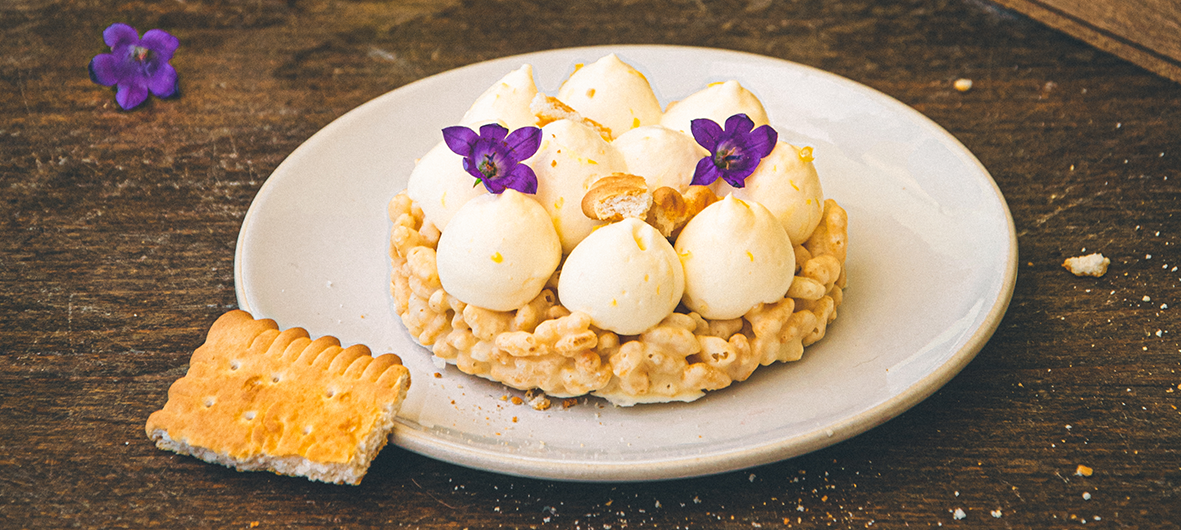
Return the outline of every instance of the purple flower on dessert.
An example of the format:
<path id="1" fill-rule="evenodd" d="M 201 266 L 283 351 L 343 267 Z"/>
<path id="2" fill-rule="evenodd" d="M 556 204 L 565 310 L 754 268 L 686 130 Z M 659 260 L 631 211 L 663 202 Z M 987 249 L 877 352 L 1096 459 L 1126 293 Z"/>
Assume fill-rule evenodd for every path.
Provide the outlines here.
<path id="1" fill-rule="evenodd" d="M 508 129 L 498 124 L 493 123 L 481 126 L 478 134 L 467 127 L 455 126 L 443 129 L 444 140 L 451 150 L 462 157 L 464 169 L 486 187 L 490 193 L 498 194 L 509 188 L 524 193 L 532 194 L 537 192 L 537 177 L 530 167 L 521 163 L 536 153 L 541 143 L 541 130 L 536 127 L 522 127 L 509 133 Z"/>
<path id="2" fill-rule="evenodd" d="M 101 85 L 117 87 L 116 102 L 127 111 L 139 105 L 147 99 L 149 92 L 161 98 L 172 96 L 177 89 L 177 73 L 169 62 L 179 44 L 178 38 L 162 30 L 153 29 L 146 32 L 141 39 L 136 30 L 127 24 L 114 23 L 103 31 L 104 42 L 111 48 L 111 53 L 96 55 L 89 64 L 90 79 Z"/>
<path id="3" fill-rule="evenodd" d="M 691 132 L 697 142 L 711 153 L 699 161 L 692 181 L 692 185 L 708 185 L 721 178 L 735 188 L 745 187 L 745 180 L 774 148 L 778 139 L 776 131 L 767 124 L 756 129 L 752 120 L 745 114 L 740 113 L 732 116 L 726 120 L 724 129 L 711 119 L 695 119 L 691 121 Z"/>

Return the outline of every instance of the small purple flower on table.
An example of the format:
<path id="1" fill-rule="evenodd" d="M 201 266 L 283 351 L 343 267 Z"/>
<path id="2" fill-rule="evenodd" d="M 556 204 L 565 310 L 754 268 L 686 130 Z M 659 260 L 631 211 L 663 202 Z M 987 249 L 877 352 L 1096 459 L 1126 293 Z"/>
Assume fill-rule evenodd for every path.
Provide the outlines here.
<path id="1" fill-rule="evenodd" d="M 709 185 L 720 177 L 735 188 L 745 187 L 745 180 L 774 148 L 778 139 L 776 131 L 768 125 L 755 128 L 752 120 L 745 114 L 740 113 L 732 116 L 726 120 L 724 129 L 711 119 L 695 119 L 691 121 L 691 132 L 697 142 L 711 153 L 699 161 L 692 181 L 692 185 Z"/>
<path id="2" fill-rule="evenodd" d="M 443 129 L 444 142 L 455 153 L 463 157 L 463 168 L 477 180 L 476 185 L 482 182 L 489 192 L 499 194 L 509 187 L 521 193 L 534 194 L 537 190 L 537 179 L 533 170 L 521 162 L 536 154 L 541 142 L 541 130 L 536 127 L 522 127 L 509 133 L 508 129 L 496 123 L 481 126 L 478 134 L 467 127 L 455 126 Z"/>
<path id="3" fill-rule="evenodd" d="M 89 64 L 90 75 L 93 81 L 101 85 L 117 87 L 116 100 L 122 109 L 129 110 L 141 104 L 147 99 L 149 92 L 161 98 L 169 97 L 175 94 L 177 87 L 177 73 L 169 63 L 179 44 L 178 38 L 162 30 L 153 29 L 146 32 L 141 38 L 136 30 L 128 25 L 116 22 L 103 31 L 104 42 L 111 48 L 111 53 L 96 55 Z"/>

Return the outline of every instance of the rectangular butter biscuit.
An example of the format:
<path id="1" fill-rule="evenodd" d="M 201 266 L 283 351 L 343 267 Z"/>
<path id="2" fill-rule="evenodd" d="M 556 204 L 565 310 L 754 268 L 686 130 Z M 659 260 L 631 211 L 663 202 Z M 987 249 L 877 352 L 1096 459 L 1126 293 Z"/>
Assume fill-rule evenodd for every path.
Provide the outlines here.
<path id="1" fill-rule="evenodd" d="M 410 374 L 397 355 L 389 354 L 374 357 L 365 345 L 342 348 L 336 338 L 327 336 L 312 340 L 303 328 L 280 330 L 272 319 L 255 319 L 245 311 L 235 310 L 222 315 L 211 327 L 206 342 L 193 353 L 187 374 L 170 387 L 164 408 L 149 415 L 145 433 L 161 448 L 244 471 L 264 470 L 331 483 L 359 485 L 375 455 L 386 445 L 396 417 L 410 384 Z"/>

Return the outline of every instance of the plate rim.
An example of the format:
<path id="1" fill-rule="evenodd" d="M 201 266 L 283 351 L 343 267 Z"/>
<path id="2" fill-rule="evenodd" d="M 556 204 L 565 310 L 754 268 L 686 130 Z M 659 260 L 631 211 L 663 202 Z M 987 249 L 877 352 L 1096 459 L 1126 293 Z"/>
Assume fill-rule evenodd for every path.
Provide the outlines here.
<path id="1" fill-rule="evenodd" d="M 1018 268 L 1018 245 L 1014 223 L 1007 201 L 990 172 L 961 141 L 926 115 L 885 93 L 837 74 L 785 59 L 736 50 L 681 45 L 602 45 L 552 49 L 513 55 L 472 63 L 413 81 L 375 97 L 337 117 L 295 148 L 270 174 L 260 188 L 243 218 L 237 239 L 234 257 L 235 292 L 239 308 L 255 315 L 244 285 L 244 251 L 248 226 L 258 213 L 259 198 L 270 193 L 281 175 L 304 156 L 306 145 L 320 141 L 359 118 L 369 109 L 440 76 L 461 75 L 463 71 L 486 67 L 491 63 L 529 62 L 540 56 L 669 51 L 677 53 L 695 52 L 743 57 L 749 60 L 776 62 L 852 89 L 893 111 L 908 115 L 911 119 L 966 155 L 985 180 L 1001 208 L 1009 242 L 995 299 L 989 292 L 990 307 L 969 338 L 943 363 L 913 383 L 878 404 L 839 421 L 826 423 L 801 434 L 739 449 L 703 455 L 667 458 L 640 462 L 555 460 L 477 449 L 410 428 L 399 422 L 391 436 L 391 442 L 404 449 L 432 458 L 470 468 L 528 478 L 576 482 L 633 482 L 698 477 L 739 470 L 793 458 L 837 444 L 887 422 L 913 407 L 940 389 L 963 370 L 983 348 L 999 326 L 1014 294 Z"/>

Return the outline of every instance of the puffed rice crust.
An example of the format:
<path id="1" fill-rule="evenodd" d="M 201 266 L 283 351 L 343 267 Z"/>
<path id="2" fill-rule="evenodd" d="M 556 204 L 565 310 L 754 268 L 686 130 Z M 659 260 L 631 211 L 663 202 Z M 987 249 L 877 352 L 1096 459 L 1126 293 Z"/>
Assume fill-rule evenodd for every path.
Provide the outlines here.
<path id="1" fill-rule="evenodd" d="M 718 390 L 748 378 L 758 366 L 800 360 L 805 347 L 823 338 L 842 301 L 846 280 L 847 214 L 833 199 L 826 200 L 822 222 L 802 245 L 795 246 L 796 273 L 785 298 L 773 304 L 760 304 L 738 319 L 708 320 L 681 307 L 655 326 L 636 336 L 622 336 L 593 326 L 588 314 L 566 310 L 560 303 L 556 287 L 560 268 L 537 297 L 516 311 L 495 311 L 465 304 L 443 290 L 437 273 L 435 250 L 441 232 L 424 219 L 422 210 L 402 191 L 388 205 L 392 223 L 390 249 L 392 272 L 391 290 L 397 314 L 416 341 L 463 372 L 499 382 L 518 390 L 540 390 L 553 397 L 564 398 L 591 394 L 620 406 L 699 399 L 707 391 Z"/>

